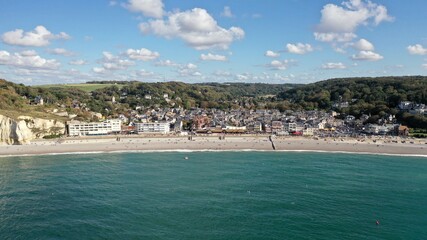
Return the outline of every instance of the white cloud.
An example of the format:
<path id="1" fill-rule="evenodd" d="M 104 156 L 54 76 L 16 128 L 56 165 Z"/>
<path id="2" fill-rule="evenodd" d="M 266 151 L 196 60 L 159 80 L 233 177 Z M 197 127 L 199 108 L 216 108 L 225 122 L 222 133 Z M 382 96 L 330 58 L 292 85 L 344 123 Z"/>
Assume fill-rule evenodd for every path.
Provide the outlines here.
<path id="1" fill-rule="evenodd" d="M 269 50 L 267 50 L 264 55 L 267 57 L 270 57 L 275 58 L 280 56 L 280 54 L 276 52 Z"/>
<path id="2" fill-rule="evenodd" d="M 126 8 L 131 11 L 136 12 L 142 13 L 143 15 L 147 17 L 158 18 L 162 18 L 164 14 L 164 9 L 163 11 L 164 5 L 162 1 L 163 0 L 129 0 L 127 4 L 124 4 L 125 8 Z"/>
<path id="3" fill-rule="evenodd" d="M 131 66 L 135 65 L 135 62 L 125 59 L 121 59 L 117 56 L 115 56 L 109 52 L 105 51 L 103 53 L 103 58 L 98 61 L 98 62 L 102 64 L 102 67 L 98 67 L 94 68 L 93 69 L 94 72 L 99 73 L 103 72 L 107 70 L 111 71 L 120 70 L 124 70 L 130 67 Z"/>
<path id="4" fill-rule="evenodd" d="M 214 72 L 213 75 L 219 77 L 230 77 L 232 74 L 228 71 L 218 70 Z"/>
<path id="5" fill-rule="evenodd" d="M 422 67 L 427 70 L 427 63 L 423 64 L 422 63 Z"/>
<path id="6" fill-rule="evenodd" d="M 190 69 L 197 69 L 198 67 L 198 66 L 192 63 L 188 63 L 185 67 L 185 68 Z"/>
<path id="7" fill-rule="evenodd" d="M 314 50 L 312 46 L 309 44 L 305 44 L 301 43 L 293 44 L 288 43 L 286 46 L 286 48 L 289 53 L 300 54 L 305 54 L 313 51 Z"/>
<path id="8" fill-rule="evenodd" d="M 375 49 L 373 44 L 371 43 L 367 40 L 362 38 L 363 39 L 361 39 L 353 44 L 353 48 L 354 48 L 360 51 L 373 51 Z"/>
<path id="9" fill-rule="evenodd" d="M 126 54 L 130 59 L 146 61 L 149 61 L 157 59 L 160 55 L 158 52 L 154 52 L 150 50 L 145 48 L 140 48 L 142 49 L 135 49 L 137 50 L 132 49 L 128 49 L 126 52 Z"/>
<path id="10" fill-rule="evenodd" d="M 315 38 L 317 41 L 326 42 L 347 42 L 352 41 L 355 37 L 356 39 L 357 35 L 353 33 L 323 33 L 315 32 L 314 34 Z"/>
<path id="11" fill-rule="evenodd" d="M 231 18 L 235 16 L 233 15 L 230 7 L 229 6 L 225 6 L 223 12 L 222 11 L 221 16 Z"/>
<path id="12" fill-rule="evenodd" d="M 273 60 L 266 66 L 273 70 L 285 70 L 289 68 L 292 63 L 294 63 L 294 61 L 292 60 L 285 60 L 281 61 L 277 60 Z"/>
<path id="13" fill-rule="evenodd" d="M 14 67 L 23 68 L 46 69 L 56 69 L 61 65 L 58 61 L 54 59 L 47 59 L 43 58 L 35 53 L 35 51 L 25 51 L 21 53 L 16 53 L 12 54 L 6 51 L 0 51 L 0 65 L 12 66 Z"/>
<path id="14" fill-rule="evenodd" d="M 63 48 L 53 48 L 55 49 L 51 49 L 46 52 L 48 52 L 55 55 L 70 56 L 76 55 L 74 54 L 76 53 L 67 50 Z"/>
<path id="15" fill-rule="evenodd" d="M 372 51 L 361 51 L 357 54 L 352 56 L 353 61 L 354 60 L 367 61 L 377 61 L 383 59 L 383 58 L 384 57 L 379 54 Z"/>
<path id="16" fill-rule="evenodd" d="M 113 6 L 117 5 L 117 1 L 111 0 L 110 0 L 109 5 L 109 6 Z"/>
<path id="17" fill-rule="evenodd" d="M 205 9 L 195 8 L 194 9 L 182 12 L 177 12 L 170 14 L 166 20 L 161 19 L 153 20 L 140 24 L 140 30 L 146 34 L 152 33 L 156 35 L 164 37 L 168 39 L 176 38 L 180 38 L 190 46 L 198 50 L 208 49 L 212 48 L 227 49 L 233 41 L 244 38 L 245 33 L 241 28 L 233 27 L 227 29 L 220 27 L 210 14 Z"/>
<path id="18" fill-rule="evenodd" d="M 93 66 L 92 71 L 99 74 L 102 73 L 103 73 L 107 70 L 105 68 L 101 67 L 94 67 Z"/>
<path id="19" fill-rule="evenodd" d="M 218 55 L 209 53 L 207 54 L 201 54 L 200 59 L 204 61 L 227 61 L 227 57 L 222 55 Z"/>
<path id="20" fill-rule="evenodd" d="M 85 65 L 88 63 L 84 60 L 80 59 L 78 60 L 74 60 L 69 62 L 70 65 Z"/>
<path id="21" fill-rule="evenodd" d="M 420 44 L 414 44 L 416 45 L 411 45 L 407 47 L 407 49 L 410 54 L 417 55 L 427 55 L 427 48 L 425 48 Z"/>
<path id="22" fill-rule="evenodd" d="M 347 68 L 345 64 L 341 63 L 342 62 L 335 63 L 329 62 L 331 63 L 326 63 L 322 65 L 322 69 L 328 69 L 326 70 L 337 69 L 345 69 Z"/>
<path id="23" fill-rule="evenodd" d="M 11 45 L 26 46 L 30 46 L 37 47 L 46 46 L 50 44 L 50 40 L 60 39 L 64 39 L 66 40 L 71 38 L 66 32 L 61 32 L 58 34 L 53 34 L 43 26 L 39 25 L 33 30 L 35 31 L 25 32 L 21 29 L 15 29 L 17 30 L 7 32 L 2 35 L 2 39 L 4 43 Z"/>
<path id="24" fill-rule="evenodd" d="M 34 50 L 23 50 L 25 51 L 21 51 L 20 54 L 20 55 L 29 57 L 30 56 L 36 56 L 38 55 L 36 51 Z"/>
<path id="25" fill-rule="evenodd" d="M 180 65 L 170 60 L 162 60 L 157 62 L 156 61 L 155 66 L 173 67 L 177 67 Z"/>
<path id="26" fill-rule="evenodd" d="M 144 69 L 136 71 L 136 75 L 140 77 L 151 77 L 155 76 L 154 72 L 151 72 Z"/>
<path id="27" fill-rule="evenodd" d="M 201 73 L 197 71 L 198 67 L 198 66 L 192 63 L 188 63 L 187 65 L 181 66 L 179 67 L 178 72 L 180 76 L 185 77 L 197 76 L 201 76 Z"/>
<path id="28" fill-rule="evenodd" d="M 321 11 L 321 15 L 320 24 L 316 26 L 315 36 L 317 40 L 327 42 L 337 41 L 340 42 L 350 41 L 356 36 L 355 33 L 358 27 L 361 26 L 371 25 L 376 26 L 385 21 L 393 21 L 394 18 L 389 15 L 385 6 L 374 3 L 369 0 L 349 0 L 342 3 L 342 7 L 334 4 L 326 4 Z"/>

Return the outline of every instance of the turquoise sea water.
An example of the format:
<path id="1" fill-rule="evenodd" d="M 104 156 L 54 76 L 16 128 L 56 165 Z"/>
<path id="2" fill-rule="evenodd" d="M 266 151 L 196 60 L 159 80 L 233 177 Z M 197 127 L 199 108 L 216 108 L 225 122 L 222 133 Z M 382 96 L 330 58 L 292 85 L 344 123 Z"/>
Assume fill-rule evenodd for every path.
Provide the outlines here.
<path id="1" fill-rule="evenodd" d="M 205 152 L 175 153 L 124 153 L 0 158 L 0 239 L 427 239 L 427 158 L 344 154 L 309 153 L 239 152 Z M 376 225 L 375 220 L 380 220 L 380 225 Z"/>

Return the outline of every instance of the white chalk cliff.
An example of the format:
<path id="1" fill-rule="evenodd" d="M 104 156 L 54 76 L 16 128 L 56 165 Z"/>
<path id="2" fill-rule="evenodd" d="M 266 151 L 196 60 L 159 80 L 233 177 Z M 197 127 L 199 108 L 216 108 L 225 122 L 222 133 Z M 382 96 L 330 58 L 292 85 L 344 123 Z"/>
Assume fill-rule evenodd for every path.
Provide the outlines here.
<path id="1" fill-rule="evenodd" d="M 0 115 L 0 144 L 23 144 L 28 143 L 32 140 L 42 138 L 45 136 L 61 134 L 65 134 L 65 124 L 59 121 L 54 120 L 50 119 L 46 119 L 34 118 L 26 116 L 21 116 L 17 119 L 13 119 L 2 115 Z"/>

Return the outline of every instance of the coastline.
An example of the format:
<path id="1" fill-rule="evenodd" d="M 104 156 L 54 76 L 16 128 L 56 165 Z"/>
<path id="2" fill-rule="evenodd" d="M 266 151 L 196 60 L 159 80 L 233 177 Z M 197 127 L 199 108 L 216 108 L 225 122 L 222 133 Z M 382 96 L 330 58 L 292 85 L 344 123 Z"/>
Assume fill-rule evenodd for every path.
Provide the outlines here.
<path id="1" fill-rule="evenodd" d="M 37 140 L 25 145 L 0 145 L 0 157 L 44 155 L 75 154 L 133 152 L 180 152 L 203 151 L 255 151 L 288 152 L 312 152 L 335 153 L 346 153 L 392 155 L 408 156 L 427 157 L 427 147 L 426 140 L 400 141 L 392 141 L 388 139 L 378 139 L 332 138 L 277 137 L 273 138 L 274 144 L 276 150 L 273 150 L 272 144 L 267 136 L 226 136 L 224 140 L 220 140 L 217 136 L 195 136 L 191 142 L 187 137 L 167 136 L 119 136 L 121 141 L 117 141 L 117 136 L 100 136 L 96 137 L 66 138 L 60 140 L 56 139 L 50 140 Z"/>

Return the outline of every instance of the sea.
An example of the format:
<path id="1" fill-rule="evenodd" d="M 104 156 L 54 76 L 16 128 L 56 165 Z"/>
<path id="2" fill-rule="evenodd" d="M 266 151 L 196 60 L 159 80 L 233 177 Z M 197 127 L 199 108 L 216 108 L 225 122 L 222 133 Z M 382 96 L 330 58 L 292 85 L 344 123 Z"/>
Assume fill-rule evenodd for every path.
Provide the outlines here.
<path id="1" fill-rule="evenodd" d="M 416 157 L 335 153 L 296 152 L 157 152 L 80 154 L 10 157 L 0 158 L 0 239 L 427 239 L 427 157 Z"/>

